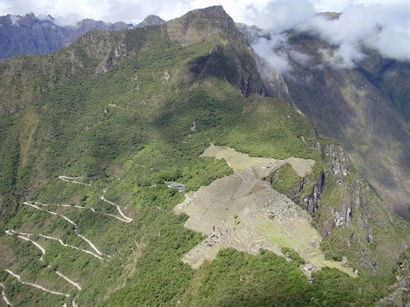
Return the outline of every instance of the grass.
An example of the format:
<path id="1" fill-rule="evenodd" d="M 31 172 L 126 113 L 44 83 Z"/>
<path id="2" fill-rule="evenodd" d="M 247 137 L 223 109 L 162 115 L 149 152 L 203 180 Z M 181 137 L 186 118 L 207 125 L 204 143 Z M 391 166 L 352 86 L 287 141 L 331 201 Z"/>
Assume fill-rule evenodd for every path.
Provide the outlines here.
<path id="1" fill-rule="evenodd" d="M 302 178 L 298 176 L 292 167 L 289 163 L 285 163 L 287 164 L 282 165 L 273 176 L 272 181 L 273 179 L 272 187 L 279 192 L 286 195 L 293 190 L 296 186 L 300 184 Z"/>
<path id="2" fill-rule="evenodd" d="M 301 257 L 300 256 L 294 249 L 286 247 L 282 247 L 281 250 L 281 252 L 292 260 L 296 262 L 299 265 L 305 264 L 305 260 Z"/>

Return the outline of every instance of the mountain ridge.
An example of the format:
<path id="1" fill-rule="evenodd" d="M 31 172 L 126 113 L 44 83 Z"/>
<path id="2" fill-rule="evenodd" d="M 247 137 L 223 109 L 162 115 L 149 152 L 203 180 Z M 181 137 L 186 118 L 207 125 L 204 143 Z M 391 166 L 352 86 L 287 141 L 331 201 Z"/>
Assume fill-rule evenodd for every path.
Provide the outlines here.
<path id="1" fill-rule="evenodd" d="M 408 223 L 387 210 L 377 194 L 352 165 L 341 144 L 317 134 L 314 123 L 283 100 L 266 97 L 262 78 L 256 68 L 256 60 L 245 38 L 232 24 L 232 19 L 219 7 L 192 12 L 167 24 L 112 32 L 90 31 L 66 47 L 46 56 L 30 55 L 0 61 L 1 96 L 13 112 L 4 107 L 0 117 L 0 148 L 4 161 L 1 166 L 1 199 L 2 221 L 0 238 L 1 280 L 8 298 L 15 304 L 28 305 L 37 300 L 43 304 L 114 305 L 209 305 L 250 303 L 299 305 L 324 304 L 372 304 L 389 293 L 387 286 L 394 283 L 395 269 L 409 238 Z M 205 262 L 195 271 L 180 260 L 204 239 L 203 235 L 184 227 L 188 216 L 174 214 L 174 207 L 184 201 L 184 194 L 168 187 L 166 182 L 175 182 L 187 191 L 194 191 L 234 172 L 227 162 L 233 160 L 199 157 L 211 143 L 229 147 L 253 157 L 284 159 L 292 157 L 315 161 L 309 174 L 293 173 L 286 164 L 264 178 L 263 187 L 281 190 L 277 197 L 290 198 L 311 216 L 313 225 L 323 237 L 319 247 L 328 261 L 344 262 L 358 272 L 358 278 L 353 278 L 335 269 L 325 268 L 312 273 L 313 266 L 307 266 L 311 280 L 302 272 L 300 258 L 276 228 L 268 227 L 271 242 L 278 245 L 285 258 L 265 250 L 253 255 L 230 249 L 221 250 L 212 262 Z M 22 291 L 16 277 L 8 272 L 16 272 L 25 283 L 48 285 L 69 298 L 53 296 L 25 286 Z M 246 232 L 246 223 L 241 224 L 241 214 L 229 218 Z M 57 271 L 79 285 L 81 290 L 61 280 Z M 276 225 L 274 214 L 267 218 L 267 225 Z M 260 188 L 257 184 L 251 191 L 258 194 Z M 44 248 L 45 254 L 37 247 L 30 240 Z M 248 173 L 254 171 L 238 163 Z"/>
<path id="2" fill-rule="evenodd" d="M 44 55 L 59 49 L 69 44 L 79 37 L 83 33 L 93 30 L 112 31 L 152 25 L 156 25 L 166 22 L 157 16 L 153 15 L 148 16 L 140 23 L 136 25 L 119 21 L 114 23 L 108 23 L 87 18 L 77 22 L 72 25 L 59 25 L 53 17 L 49 15 L 44 17 L 35 16 L 32 12 L 22 16 L 9 14 L 4 16 L 0 16 L 0 59 L 3 59 L 19 55 L 35 53 Z"/>

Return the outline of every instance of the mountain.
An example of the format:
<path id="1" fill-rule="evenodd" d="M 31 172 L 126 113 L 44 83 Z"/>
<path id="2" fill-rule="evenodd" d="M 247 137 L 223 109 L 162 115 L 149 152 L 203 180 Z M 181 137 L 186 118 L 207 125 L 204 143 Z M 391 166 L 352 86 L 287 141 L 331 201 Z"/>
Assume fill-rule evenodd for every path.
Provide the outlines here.
<path id="1" fill-rule="evenodd" d="M 188 306 L 251 305 L 373 305 L 380 301 L 404 303 L 408 292 L 405 286 L 408 244 L 410 232 L 408 223 L 387 209 L 377 192 L 353 165 L 345 149 L 339 142 L 318 133 L 314 122 L 287 101 L 286 79 L 273 70 L 266 69 L 276 80 L 268 80 L 259 73 L 264 61 L 257 58 L 244 36 L 220 5 L 194 11 L 164 24 L 109 32 L 93 31 L 85 33 L 68 46 L 48 55 L 25 55 L 0 61 L 0 149 L 2 160 L 0 167 L 0 258 L 2 297 L 15 305 L 115 305 L 183 305 Z"/>
<path id="2" fill-rule="evenodd" d="M 160 25 L 165 23 L 165 21 L 159 17 L 155 15 L 149 15 L 141 22 L 136 26 L 138 27 L 142 27 L 156 25 Z"/>
<path id="3" fill-rule="evenodd" d="M 409 121 L 410 117 L 408 100 L 410 76 L 410 63 L 382 58 L 376 50 L 364 49 L 365 58 L 354 67 L 340 67 L 335 64 L 331 57 L 327 59 L 325 55 L 335 54 L 335 47 L 310 32 L 289 31 L 286 38 L 288 43 L 279 48 L 275 52 L 285 52 L 291 55 L 289 59 L 292 70 L 279 76 L 284 80 L 284 87 L 288 96 L 286 100 L 296 107 L 317 124 L 319 133 L 336 139 L 343 144 L 357 168 L 380 194 L 386 204 L 398 214 L 408 220 L 410 219 L 410 177 L 409 160 L 410 142 Z M 270 40 L 270 34 L 262 29 L 241 25 L 240 30 L 244 32 L 250 44 L 255 44 L 259 39 Z M 267 80 L 277 80 L 279 77 L 263 73 L 267 69 L 272 69 L 267 61 L 260 71 Z M 326 13 L 333 18 L 338 18 L 337 14 Z"/>
<path id="4" fill-rule="evenodd" d="M 61 26 L 56 23 L 53 17 L 49 15 L 45 18 L 39 18 L 32 13 L 21 16 L 8 15 L 0 17 L 0 59 L 2 59 L 24 54 L 38 53 L 41 54 L 47 54 L 60 48 L 74 41 L 77 37 L 86 32 L 92 30 L 104 30 L 102 31 L 124 29 L 134 27 L 130 24 L 127 24 L 123 22 L 107 23 L 90 19 L 85 19 L 78 22 L 73 26 Z"/>

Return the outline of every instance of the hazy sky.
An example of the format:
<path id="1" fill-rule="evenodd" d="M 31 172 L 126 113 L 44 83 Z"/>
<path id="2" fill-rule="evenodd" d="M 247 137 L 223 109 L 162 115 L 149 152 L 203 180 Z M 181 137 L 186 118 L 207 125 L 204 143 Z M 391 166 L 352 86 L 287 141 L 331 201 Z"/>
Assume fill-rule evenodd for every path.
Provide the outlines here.
<path id="1" fill-rule="evenodd" d="M 330 43 L 338 46 L 337 53 L 340 66 L 354 66 L 355 61 L 360 61 L 363 57 L 361 46 L 365 46 L 377 49 L 386 57 L 410 61 L 410 0 L 392 0 L 378 1 L 360 0 L 334 1 L 314 0 L 207 0 L 91 0 L 0 0 L 0 14 L 22 15 L 31 12 L 41 16 L 51 15 L 56 18 L 56 22 L 62 25 L 74 24 L 84 18 L 91 18 L 110 22 L 121 21 L 137 23 L 150 14 L 155 14 L 166 20 L 178 17 L 190 10 L 215 5 L 222 5 L 228 14 L 237 22 L 253 24 L 268 30 L 276 37 L 271 41 L 260 41 L 257 46 L 260 53 L 269 54 L 273 49 L 281 47 L 286 50 L 286 40 L 280 37 L 280 33 L 292 28 L 307 30 L 314 32 Z M 330 20 L 316 15 L 316 12 L 335 11 L 343 13 L 338 20 Z M 273 58 L 278 60 L 276 64 L 286 69 L 288 51 L 282 54 L 276 53 Z"/>

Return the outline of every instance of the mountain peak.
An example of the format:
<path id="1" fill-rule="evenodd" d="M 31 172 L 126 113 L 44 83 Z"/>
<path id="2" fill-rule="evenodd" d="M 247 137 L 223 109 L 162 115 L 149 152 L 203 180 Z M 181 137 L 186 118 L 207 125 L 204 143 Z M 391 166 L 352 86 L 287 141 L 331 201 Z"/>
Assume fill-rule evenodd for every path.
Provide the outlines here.
<path id="1" fill-rule="evenodd" d="M 160 25 L 166 23 L 163 19 L 156 15 L 149 15 L 141 22 L 136 26 L 138 27 L 142 27 L 156 25 Z"/>
<path id="2" fill-rule="evenodd" d="M 213 22 L 214 23 L 220 24 L 225 27 L 229 29 L 236 29 L 236 27 L 235 23 L 232 18 L 228 15 L 221 5 L 217 5 L 215 6 L 211 6 L 206 8 L 194 10 L 189 12 L 181 18 L 198 18 L 204 20 L 209 20 Z"/>
<path id="3" fill-rule="evenodd" d="M 222 6 L 219 5 L 191 11 L 179 18 L 172 20 L 167 23 L 168 33 L 170 37 L 184 44 L 196 43 L 208 37 L 215 35 L 221 35 L 235 39 L 239 39 L 245 43 L 245 39 L 242 34 L 238 30 L 234 21 L 225 11 Z"/>

